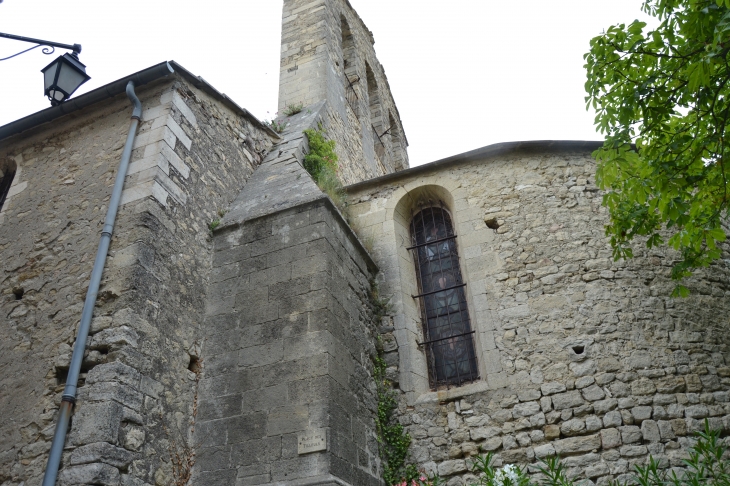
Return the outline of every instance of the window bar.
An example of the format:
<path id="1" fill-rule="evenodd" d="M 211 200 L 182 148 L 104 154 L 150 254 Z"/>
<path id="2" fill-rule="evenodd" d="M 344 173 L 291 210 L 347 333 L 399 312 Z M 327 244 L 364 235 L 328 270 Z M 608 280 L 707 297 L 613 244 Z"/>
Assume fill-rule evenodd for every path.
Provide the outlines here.
<path id="1" fill-rule="evenodd" d="M 418 244 L 413 245 L 415 246 L 408 247 L 405 249 L 410 250 L 411 250 L 431 245 L 450 240 L 457 238 L 457 235 L 454 235 L 450 236 L 429 242 Z"/>
<path id="2" fill-rule="evenodd" d="M 420 343 L 417 342 L 417 345 L 420 346 L 431 344 L 437 342 L 446 340 L 465 336 L 475 334 L 475 331 L 471 331 L 460 334 L 446 337 Z"/>
<path id="3" fill-rule="evenodd" d="M 412 298 L 415 299 L 420 298 L 434 294 L 445 292 L 450 290 L 459 288 L 464 287 L 468 284 L 464 283 L 463 283 L 450 287 L 446 288 L 428 292 L 417 295 L 412 295 Z"/>

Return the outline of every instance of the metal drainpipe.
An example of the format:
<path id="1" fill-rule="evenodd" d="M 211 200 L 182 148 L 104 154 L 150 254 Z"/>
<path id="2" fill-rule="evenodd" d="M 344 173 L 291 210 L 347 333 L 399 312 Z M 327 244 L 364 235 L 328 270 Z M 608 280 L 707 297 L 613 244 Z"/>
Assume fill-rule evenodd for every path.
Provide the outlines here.
<path id="1" fill-rule="evenodd" d="M 134 91 L 134 83 L 129 81 L 126 88 L 127 96 L 134 105 L 132 116 L 126 143 L 124 147 L 118 171 L 100 240 L 83 310 L 66 384 L 62 397 L 58 420 L 42 485 L 47 486 L 55 486 L 70 418 L 76 399 L 78 379 L 82 364 L 94 309 L 116 217 L 129 164 L 136 133 L 142 112 L 142 106 Z"/>

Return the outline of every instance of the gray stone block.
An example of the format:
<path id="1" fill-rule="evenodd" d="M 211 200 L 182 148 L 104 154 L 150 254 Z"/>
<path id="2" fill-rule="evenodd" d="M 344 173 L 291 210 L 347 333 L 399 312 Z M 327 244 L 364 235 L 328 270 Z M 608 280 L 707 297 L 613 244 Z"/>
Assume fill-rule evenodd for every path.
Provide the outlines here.
<path id="1" fill-rule="evenodd" d="M 231 447 L 229 446 L 220 447 L 202 448 L 196 452 L 195 462 L 196 466 L 202 472 L 222 470 L 237 466 L 235 464 L 231 465 Z"/>
<path id="2" fill-rule="evenodd" d="M 618 447 L 622 444 L 620 432 L 614 428 L 602 429 L 600 434 L 603 449 L 610 449 Z"/>
<path id="3" fill-rule="evenodd" d="M 134 457 L 133 453 L 105 442 L 99 442 L 76 448 L 71 454 L 68 464 L 75 465 L 87 464 L 99 462 L 105 463 L 120 469 L 126 469 L 132 461 Z"/>
<path id="4" fill-rule="evenodd" d="M 644 441 L 653 442 L 659 442 L 661 439 L 660 432 L 659 428 L 657 424 L 654 420 L 644 420 L 641 425 L 641 430 Z"/>
<path id="5" fill-rule="evenodd" d="M 601 445 L 601 440 L 600 435 L 593 435 L 589 436 L 569 438 L 555 441 L 553 444 L 557 453 L 561 455 L 592 451 L 600 449 Z"/>
<path id="6" fill-rule="evenodd" d="M 641 441 L 643 437 L 640 428 L 637 426 L 629 425 L 618 427 L 621 433 L 623 444 L 629 444 Z"/>
<path id="7" fill-rule="evenodd" d="M 227 436 L 227 444 L 231 445 L 256 439 L 263 438 L 266 434 L 266 416 L 264 413 L 257 412 L 250 413 L 235 417 L 209 422 L 206 424 L 215 424 L 215 427 L 222 431 L 217 434 L 220 436 L 224 429 Z"/>
<path id="8" fill-rule="evenodd" d="M 135 369 L 120 362 L 111 362 L 113 363 L 102 364 L 95 367 L 87 374 L 86 385 L 101 382 L 118 382 L 125 383 L 134 387 L 138 387 L 140 380 L 140 373 Z"/>
<path id="9" fill-rule="evenodd" d="M 117 468 L 107 464 L 99 463 L 94 464 L 90 464 L 65 468 L 59 473 L 58 482 L 61 486 L 75 486 L 88 485 L 111 486 L 117 486 L 120 484 L 121 476 Z"/>
<path id="10" fill-rule="evenodd" d="M 135 411 L 141 411 L 143 400 L 143 396 L 140 392 L 128 385 L 116 382 L 98 382 L 91 385 L 80 388 L 79 400 L 93 402 L 103 402 L 114 401 Z"/>
<path id="11" fill-rule="evenodd" d="M 237 365 L 241 367 L 249 367 L 256 368 L 262 366 L 268 365 L 282 361 L 284 357 L 284 340 L 278 340 L 263 345 L 247 347 L 239 351 Z"/>
<path id="12" fill-rule="evenodd" d="M 316 476 L 324 474 L 328 472 L 329 467 L 328 454 L 319 452 L 296 457 L 292 459 L 283 459 L 272 464 L 271 471 L 271 475 L 272 481 L 290 481 L 296 479 Z"/>
<path id="13" fill-rule="evenodd" d="M 551 397 L 553 402 L 553 407 L 558 411 L 576 407 L 580 406 L 584 404 L 584 400 L 581 395 L 580 391 L 576 390 L 557 394 Z"/>
<path id="14" fill-rule="evenodd" d="M 288 405 L 288 384 L 280 384 L 272 387 L 262 388 L 247 391 L 243 393 L 243 410 L 247 412 L 256 411 L 264 411 Z"/>
<path id="15" fill-rule="evenodd" d="M 623 422 L 621 413 L 617 411 L 612 411 L 605 414 L 603 418 L 603 423 L 606 428 L 612 427 L 616 427 L 621 426 Z"/>
<path id="16" fill-rule="evenodd" d="M 640 423 L 651 418 L 652 414 L 652 407 L 648 406 L 639 406 L 631 409 L 631 413 L 634 419 L 634 423 Z"/>
<path id="17" fill-rule="evenodd" d="M 207 421 L 241 415 L 242 411 L 242 394 L 232 394 L 234 395 L 219 396 L 212 400 L 201 400 L 199 404 L 198 418 L 203 421 Z"/>
<path id="18" fill-rule="evenodd" d="M 239 468 L 239 477 L 246 475 L 259 475 L 269 471 L 274 462 L 281 460 L 282 456 L 282 439 L 280 435 L 275 437 L 266 437 L 261 439 L 243 442 L 233 446 L 231 454 L 231 466 Z M 248 474 L 242 474 L 241 467 L 246 467 L 250 470 Z"/>
<path id="19" fill-rule="evenodd" d="M 87 403 L 81 404 L 75 412 L 72 430 L 69 439 L 70 443 L 76 445 L 82 445 L 100 442 L 116 443 L 119 436 L 119 427 L 124 414 L 123 406 L 113 401 L 104 403 Z"/>
<path id="20" fill-rule="evenodd" d="M 269 412 L 267 418 L 267 435 L 278 435 L 301 431 L 307 428 L 309 421 L 309 409 L 305 406 L 290 406 L 273 409 Z"/>

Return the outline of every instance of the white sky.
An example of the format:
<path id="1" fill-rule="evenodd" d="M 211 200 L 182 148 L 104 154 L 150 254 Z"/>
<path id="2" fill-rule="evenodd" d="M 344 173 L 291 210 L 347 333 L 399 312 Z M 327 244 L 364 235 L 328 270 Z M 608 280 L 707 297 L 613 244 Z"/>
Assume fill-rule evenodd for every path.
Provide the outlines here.
<path id="1" fill-rule="evenodd" d="M 411 166 L 419 165 L 497 142 L 542 139 L 600 140 L 593 127 L 593 113 L 585 112 L 583 54 L 589 50 L 589 40 L 610 25 L 645 17 L 641 10 L 642 0 L 523 0 L 517 3 L 500 0 L 351 0 L 352 4 L 375 35 L 377 55 L 384 67 L 408 137 Z M 80 57 L 92 79 L 75 96 L 165 60 L 175 60 L 262 119 L 273 117 L 277 104 L 282 0 L 127 0 L 120 2 L 97 0 L 0 0 L 0 32 L 84 46 Z M 0 64 L 0 126 L 50 106 L 43 93 L 41 69 L 66 50 L 46 57 L 37 49 Z M 0 59 L 32 45 L 0 38 Z"/>

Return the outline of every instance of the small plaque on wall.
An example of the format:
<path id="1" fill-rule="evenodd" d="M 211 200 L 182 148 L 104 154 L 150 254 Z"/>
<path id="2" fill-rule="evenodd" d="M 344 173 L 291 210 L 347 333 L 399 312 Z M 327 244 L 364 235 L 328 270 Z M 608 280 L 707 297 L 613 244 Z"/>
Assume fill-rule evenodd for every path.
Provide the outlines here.
<path id="1" fill-rule="evenodd" d="M 319 451 L 323 451 L 327 449 L 326 429 L 313 429 L 298 434 L 298 454 L 300 455 Z"/>

